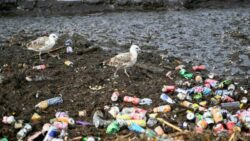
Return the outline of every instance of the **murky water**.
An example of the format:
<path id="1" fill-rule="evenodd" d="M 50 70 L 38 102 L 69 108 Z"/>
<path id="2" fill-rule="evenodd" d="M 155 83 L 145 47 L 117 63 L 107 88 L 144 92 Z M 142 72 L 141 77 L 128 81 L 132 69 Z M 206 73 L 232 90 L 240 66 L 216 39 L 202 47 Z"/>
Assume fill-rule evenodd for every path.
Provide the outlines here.
<path id="1" fill-rule="evenodd" d="M 180 57 L 188 62 L 192 62 L 194 65 L 203 64 L 207 65 L 209 70 L 219 74 L 234 75 L 244 75 L 247 79 L 250 74 L 250 8 L 239 8 L 235 9 L 229 9 L 181 11 L 142 12 L 133 12 L 111 13 L 96 15 L 65 17 L 39 17 L 33 18 L 29 17 L 9 18 L 0 18 L 0 39 L 3 38 L 8 37 L 22 29 L 24 29 L 36 34 L 43 32 L 55 32 L 59 33 L 67 29 L 75 29 L 75 32 L 85 35 L 90 39 L 103 47 L 110 47 L 126 45 L 132 42 L 138 44 L 145 50 L 154 47 L 159 50 L 163 49 L 167 49 L 170 56 Z"/>

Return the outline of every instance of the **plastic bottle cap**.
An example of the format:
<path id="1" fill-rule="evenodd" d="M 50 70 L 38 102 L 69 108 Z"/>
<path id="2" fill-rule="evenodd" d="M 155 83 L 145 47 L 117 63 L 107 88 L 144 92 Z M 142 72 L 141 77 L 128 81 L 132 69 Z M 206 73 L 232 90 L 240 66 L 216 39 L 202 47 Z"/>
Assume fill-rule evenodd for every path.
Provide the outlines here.
<path id="1" fill-rule="evenodd" d="M 188 120 L 192 120 L 196 117 L 195 116 L 193 112 L 188 112 L 186 116 L 186 117 Z"/>

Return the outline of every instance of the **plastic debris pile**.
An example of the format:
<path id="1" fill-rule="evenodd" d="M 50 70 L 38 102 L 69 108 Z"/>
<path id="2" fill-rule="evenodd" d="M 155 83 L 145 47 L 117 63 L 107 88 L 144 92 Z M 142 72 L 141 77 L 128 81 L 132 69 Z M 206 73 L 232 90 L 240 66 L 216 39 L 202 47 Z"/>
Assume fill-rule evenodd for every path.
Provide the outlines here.
<path id="1" fill-rule="evenodd" d="M 42 129 L 32 134 L 32 124 L 28 123 L 24 124 L 22 120 L 16 120 L 14 116 L 4 116 L 2 122 L 6 124 L 10 124 L 19 130 L 16 137 L 18 141 L 24 140 L 27 136 L 28 141 L 32 141 L 38 138 L 42 138 L 43 141 L 58 141 L 69 140 L 68 135 L 69 126 L 79 125 L 86 126 L 93 126 L 96 128 L 106 128 L 106 133 L 111 135 L 118 133 L 123 129 L 127 129 L 131 131 L 145 136 L 150 139 L 163 140 L 176 140 L 172 137 L 166 135 L 169 133 L 194 131 L 197 133 L 203 133 L 205 129 L 212 131 L 214 136 L 228 137 L 233 138 L 233 135 L 237 132 L 249 136 L 250 126 L 250 109 L 248 104 L 249 102 L 246 96 L 249 92 L 232 80 L 224 79 L 220 80 L 215 78 L 215 75 L 211 73 L 206 76 L 193 72 L 206 70 L 204 65 L 192 67 L 192 71 L 185 70 L 185 66 L 181 65 L 176 67 L 175 69 L 182 78 L 181 80 L 176 80 L 174 85 L 165 84 L 162 88 L 162 92 L 159 96 L 159 101 L 165 102 L 165 104 L 152 107 L 152 103 L 158 103 L 150 98 L 141 98 L 121 95 L 117 89 L 111 95 L 112 106 L 105 106 L 104 110 L 98 110 L 94 112 L 92 123 L 81 121 L 76 121 L 70 117 L 68 112 L 56 112 L 55 118 L 51 119 L 49 123 L 45 123 Z M 35 105 L 35 109 L 39 112 L 46 109 L 51 106 L 63 103 L 62 97 L 57 97 L 45 100 Z M 100 140 L 100 138 L 91 136 L 87 137 L 83 137 L 76 138 L 74 139 L 90 141 Z M 33 123 L 41 120 L 41 115 L 34 113 L 31 118 L 31 122 Z M 183 122 L 176 124 L 175 120 L 178 116 L 182 116 Z M 103 111 L 107 112 L 113 119 L 105 119 Z M 86 116 L 86 111 L 79 111 L 79 116 Z M 45 69 L 45 66 L 37 66 L 33 69 Z M 132 106 L 120 106 L 119 103 L 125 103 Z M 176 78 L 169 76 L 172 74 L 167 72 L 167 77 Z M 0 140 L 2 141 L 6 141 L 7 137 Z M 184 136 L 178 140 L 185 140 Z"/>

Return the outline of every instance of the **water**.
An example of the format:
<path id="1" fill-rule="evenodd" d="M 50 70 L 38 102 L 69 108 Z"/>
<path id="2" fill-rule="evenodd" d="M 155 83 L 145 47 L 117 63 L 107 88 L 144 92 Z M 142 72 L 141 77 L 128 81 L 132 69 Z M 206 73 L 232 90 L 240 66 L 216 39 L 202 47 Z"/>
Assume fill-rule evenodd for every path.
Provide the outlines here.
<path id="1" fill-rule="evenodd" d="M 9 37 L 23 29 L 28 31 L 34 35 L 45 32 L 55 32 L 60 34 L 67 29 L 73 30 L 85 36 L 103 48 L 118 47 L 132 43 L 138 44 L 143 50 L 168 50 L 168 56 L 174 56 L 182 58 L 185 61 L 193 63 L 195 65 L 202 64 L 206 65 L 209 70 L 219 74 L 232 75 L 244 75 L 247 79 L 250 74 L 250 63 L 249 59 L 250 55 L 250 8 L 238 8 L 234 9 L 201 9 L 189 11 L 172 11 L 150 12 L 129 12 L 109 13 L 83 16 L 59 17 L 15 17 L 0 18 L 0 40 Z M 233 37 L 233 32 L 244 35 L 247 39 L 239 37 Z M 236 55 L 236 57 L 231 56 Z"/>

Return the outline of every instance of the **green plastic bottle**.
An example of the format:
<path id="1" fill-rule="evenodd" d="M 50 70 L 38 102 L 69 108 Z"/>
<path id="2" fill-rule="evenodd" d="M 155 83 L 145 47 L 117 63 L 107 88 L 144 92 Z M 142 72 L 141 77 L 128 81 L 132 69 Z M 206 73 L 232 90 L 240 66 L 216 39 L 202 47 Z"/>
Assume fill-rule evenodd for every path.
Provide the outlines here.
<path id="1" fill-rule="evenodd" d="M 186 71 L 188 70 L 183 69 L 182 68 L 179 72 L 180 75 L 187 79 L 192 79 L 193 78 L 193 74 L 188 72 Z"/>
<path id="2" fill-rule="evenodd" d="M 7 138 L 4 138 L 0 139 L 0 141 L 8 141 L 8 139 Z"/>
<path id="3" fill-rule="evenodd" d="M 108 134 L 112 134 L 116 133 L 120 130 L 119 123 L 117 121 L 113 121 L 111 124 L 110 123 L 106 130 L 107 135 Z"/>

